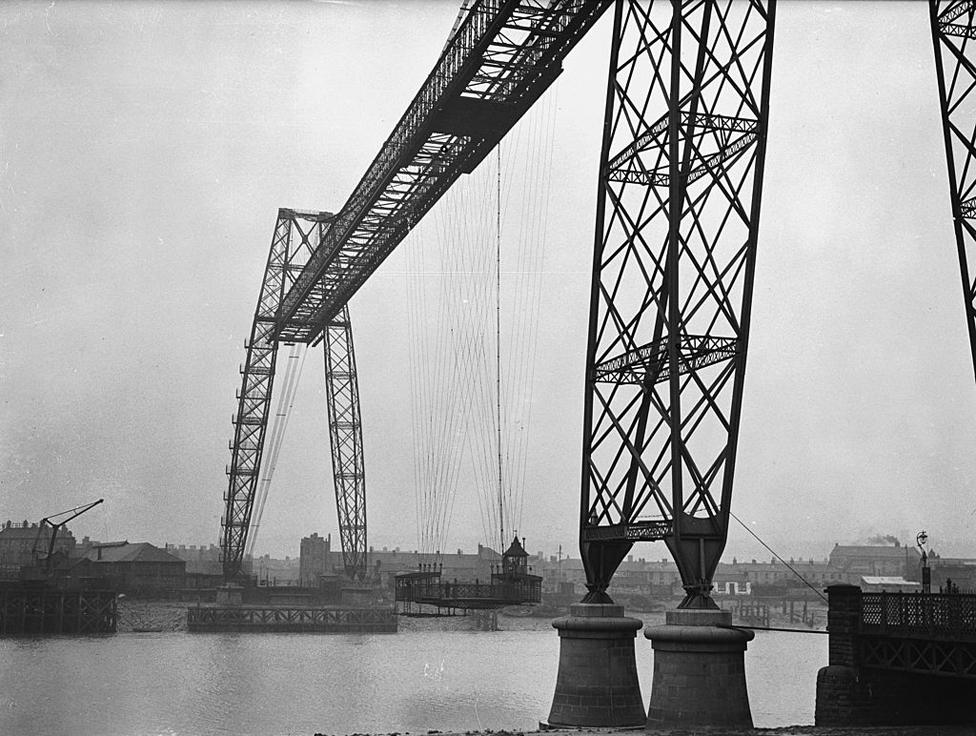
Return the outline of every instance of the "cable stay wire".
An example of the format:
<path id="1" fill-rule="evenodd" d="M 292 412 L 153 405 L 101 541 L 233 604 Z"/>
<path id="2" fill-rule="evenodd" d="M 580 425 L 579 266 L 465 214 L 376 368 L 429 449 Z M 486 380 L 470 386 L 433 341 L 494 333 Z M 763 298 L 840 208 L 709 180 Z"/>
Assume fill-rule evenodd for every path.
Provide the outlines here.
<path id="1" fill-rule="evenodd" d="M 252 554 L 260 530 L 261 522 L 281 449 L 285 432 L 292 411 L 300 377 L 307 353 L 304 343 L 296 343 L 291 345 L 284 367 L 281 390 L 272 416 L 269 436 L 265 443 L 263 455 L 266 459 L 262 464 L 257 486 L 257 491 L 248 539 L 245 546 L 245 557 Z"/>
<path id="2" fill-rule="evenodd" d="M 779 555 L 764 541 L 730 510 L 728 514 L 735 520 L 767 550 L 777 559 L 781 562 L 801 581 L 818 595 L 824 602 L 828 602 L 828 598 L 818 589 L 808 581 L 789 563 Z"/>
<path id="3" fill-rule="evenodd" d="M 447 548 L 459 489 L 473 486 L 485 541 L 492 548 L 520 528 L 525 494 L 528 444 L 537 351 L 555 116 L 555 94 L 550 93 L 532 110 L 498 148 L 495 156 L 451 188 L 423 221 L 413 228 L 404 249 L 407 333 L 410 341 L 409 371 L 414 452 L 413 473 L 419 551 L 426 556 Z M 435 248 L 436 260 L 424 256 Z"/>

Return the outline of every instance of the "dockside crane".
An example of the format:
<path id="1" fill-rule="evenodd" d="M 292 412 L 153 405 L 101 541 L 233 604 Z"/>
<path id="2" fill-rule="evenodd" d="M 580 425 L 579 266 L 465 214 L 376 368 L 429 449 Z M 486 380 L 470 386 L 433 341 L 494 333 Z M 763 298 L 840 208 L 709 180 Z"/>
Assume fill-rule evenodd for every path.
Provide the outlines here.
<path id="1" fill-rule="evenodd" d="M 38 531 L 32 549 L 32 557 L 35 567 L 40 567 L 38 559 L 38 549 L 46 525 L 52 529 L 44 564 L 43 571 L 45 576 L 49 576 L 51 572 L 52 557 L 59 532 L 65 527 L 67 523 L 102 503 L 105 499 L 99 499 L 93 502 L 72 508 L 41 519 L 38 525 Z M 60 517 L 65 517 L 56 523 L 54 521 Z"/>

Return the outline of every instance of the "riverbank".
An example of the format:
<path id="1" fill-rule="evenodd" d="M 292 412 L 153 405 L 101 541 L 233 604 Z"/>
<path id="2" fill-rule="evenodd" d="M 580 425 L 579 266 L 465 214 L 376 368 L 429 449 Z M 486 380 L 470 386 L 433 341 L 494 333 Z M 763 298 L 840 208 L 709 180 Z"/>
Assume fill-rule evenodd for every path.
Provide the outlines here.
<path id="1" fill-rule="evenodd" d="M 133 599 L 123 596 L 117 602 L 117 633 L 156 633 L 185 631 L 188 603 L 175 601 Z"/>

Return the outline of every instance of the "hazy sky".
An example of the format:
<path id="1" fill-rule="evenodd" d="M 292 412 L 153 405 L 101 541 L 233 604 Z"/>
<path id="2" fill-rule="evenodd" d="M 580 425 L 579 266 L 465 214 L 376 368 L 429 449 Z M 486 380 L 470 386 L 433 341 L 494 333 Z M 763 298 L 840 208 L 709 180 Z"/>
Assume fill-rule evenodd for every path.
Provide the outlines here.
<path id="1" fill-rule="evenodd" d="M 205 544 L 218 541 L 235 388 L 278 206 L 335 210 L 343 203 L 438 56 L 456 14 L 456 2 L 6 3 L 0 13 L 0 519 L 32 520 L 103 496 L 107 502 L 72 524 L 73 531 L 102 539 Z M 926 3 L 784 2 L 778 8 L 766 174 L 751 339 L 733 511 L 783 555 L 823 555 L 831 545 L 889 533 L 908 541 L 923 527 L 940 553 L 975 556 L 976 397 L 951 226 L 933 58 Z M 532 549 L 575 551 L 587 301 L 609 16 L 570 55 L 551 102 L 557 108 L 539 348 L 522 533 Z M 398 250 L 352 301 L 365 430 L 371 543 L 412 547 L 416 542 L 404 283 L 407 253 Z M 319 352 L 309 358 L 256 551 L 296 555 L 301 535 L 336 532 Z M 471 548 L 483 540 L 475 499 L 461 490 L 450 545 Z M 728 554 L 769 556 L 733 524 Z M 636 556 L 663 557 L 663 544 L 637 546 Z"/>

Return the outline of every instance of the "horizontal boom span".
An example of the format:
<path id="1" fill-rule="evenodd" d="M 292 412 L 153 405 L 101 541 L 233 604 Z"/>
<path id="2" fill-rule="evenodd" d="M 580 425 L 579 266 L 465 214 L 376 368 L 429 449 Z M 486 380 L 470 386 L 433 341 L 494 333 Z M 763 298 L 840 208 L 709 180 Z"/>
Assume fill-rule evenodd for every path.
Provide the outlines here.
<path id="1" fill-rule="evenodd" d="M 276 317 L 275 332 L 278 340 L 310 343 L 318 340 L 325 326 L 458 177 L 473 170 L 560 74 L 562 59 L 610 5 L 609 0 L 484 0 L 472 4 L 432 71 L 316 249 L 296 254 L 296 260 L 286 265 L 285 294 Z"/>

